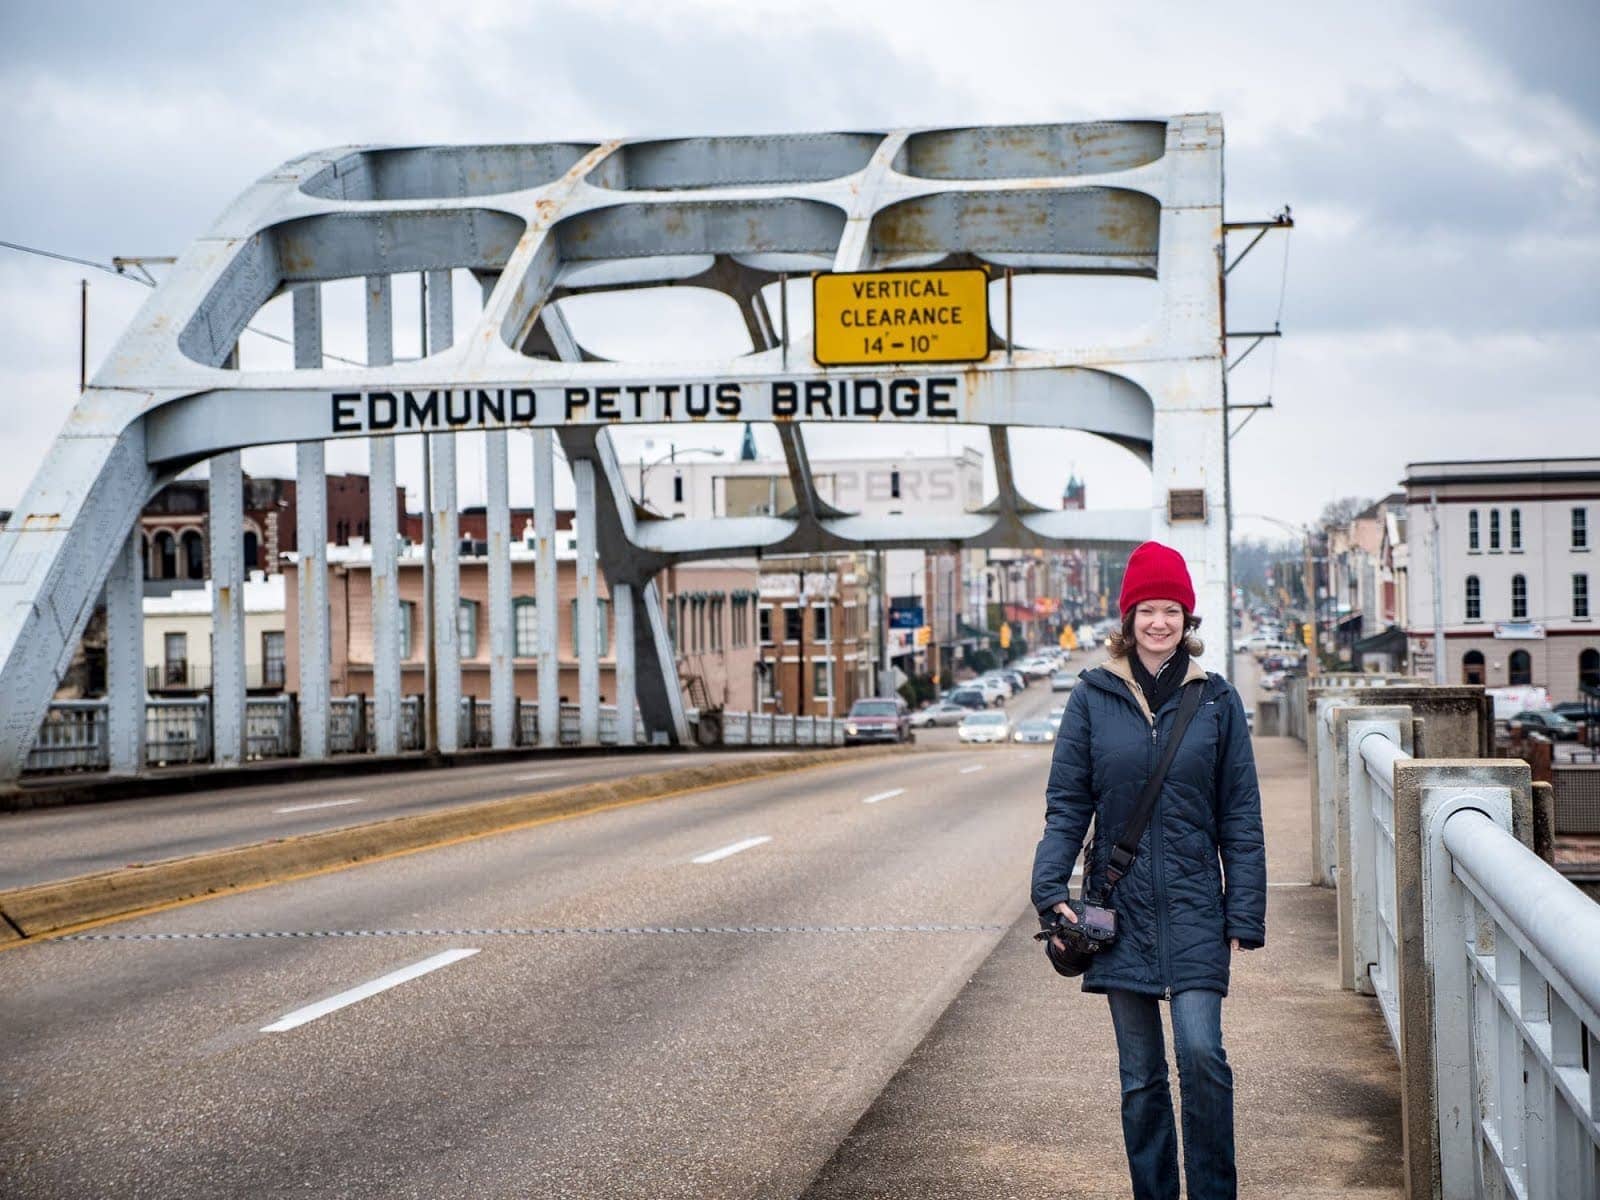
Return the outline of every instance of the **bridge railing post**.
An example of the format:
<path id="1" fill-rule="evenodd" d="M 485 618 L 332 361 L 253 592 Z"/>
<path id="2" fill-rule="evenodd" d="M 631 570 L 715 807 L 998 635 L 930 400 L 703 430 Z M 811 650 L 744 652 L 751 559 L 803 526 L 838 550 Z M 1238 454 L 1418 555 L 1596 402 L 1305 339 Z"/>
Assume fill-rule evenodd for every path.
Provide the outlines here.
<path id="1" fill-rule="evenodd" d="M 1465 903 L 1454 884 L 1442 879 L 1430 814 L 1473 807 L 1490 814 L 1509 831 L 1518 824 L 1517 813 L 1530 805 L 1530 782 L 1526 764 L 1501 760 L 1400 759 L 1393 767 L 1400 1030 L 1405 1167 L 1412 1196 L 1444 1197 L 1489 1195 L 1471 1184 L 1461 1191 L 1461 1146 L 1476 1154 L 1477 1126 L 1472 1107 L 1461 1105 L 1462 1071 L 1476 1071 L 1468 1065 L 1480 1032 L 1473 1029 L 1470 1006 L 1478 982 L 1462 947 L 1473 933 L 1462 930 L 1455 915 Z M 1446 1187 L 1441 1171 L 1448 1157 L 1455 1156 L 1455 1182 Z M 1461 954 L 1463 966 L 1441 961 L 1441 954 Z M 1482 1073 L 1467 1090 L 1483 1090 Z"/>
<path id="2" fill-rule="evenodd" d="M 1336 862 L 1341 986 L 1369 995 L 1376 994 L 1370 968 L 1382 961 L 1380 920 L 1393 921 L 1395 858 L 1393 824 L 1392 762 L 1382 768 L 1383 782 L 1375 779 L 1361 745 L 1370 736 L 1388 741 L 1399 754 L 1409 755 L 1412 744 L 1411 710 L 1405 707 L 1333 707 L 1328 712 L 1329 736 L 1335 750 L 1327 764 L 1331 780 Z M 1393 1000 L 1384 1009 L 1393 1026 Z M 1391 973 L 1386 982 L 1392 993 L 1394 981 Z"/>

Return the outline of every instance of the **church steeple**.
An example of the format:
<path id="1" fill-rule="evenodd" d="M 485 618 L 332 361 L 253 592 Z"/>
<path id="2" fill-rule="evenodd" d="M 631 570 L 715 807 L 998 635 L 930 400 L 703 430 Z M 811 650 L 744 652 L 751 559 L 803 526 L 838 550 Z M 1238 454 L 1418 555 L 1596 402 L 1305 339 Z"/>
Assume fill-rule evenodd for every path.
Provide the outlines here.
<path id="1" fill-rule="evenodd" d="M 1062 501 L 1062 509 L 1067 510 L 1083 510 L 1086 506 L 1086 485 L 1076 477 L 1075 470 L 1070 475 L 1063 492 Z"/>

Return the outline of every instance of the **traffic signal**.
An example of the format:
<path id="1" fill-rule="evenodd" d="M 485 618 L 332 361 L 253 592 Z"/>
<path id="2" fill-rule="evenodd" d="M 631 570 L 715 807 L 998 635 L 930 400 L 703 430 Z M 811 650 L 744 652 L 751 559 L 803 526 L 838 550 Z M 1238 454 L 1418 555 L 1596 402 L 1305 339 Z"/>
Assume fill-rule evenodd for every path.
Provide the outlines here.
<path id="1" fill-rule="evenodd" d="M 1310 647 L 1314 644 L 1314 630 L 1311 623 L 1307 622 L 1301 624 L 1301 632 L 1303 644 Z"/>

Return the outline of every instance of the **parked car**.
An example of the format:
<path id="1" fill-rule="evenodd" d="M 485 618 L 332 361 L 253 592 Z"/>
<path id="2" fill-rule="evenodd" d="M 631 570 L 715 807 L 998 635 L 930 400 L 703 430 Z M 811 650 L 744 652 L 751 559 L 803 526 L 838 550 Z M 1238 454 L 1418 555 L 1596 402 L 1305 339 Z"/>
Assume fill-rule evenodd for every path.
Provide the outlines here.
<path id="1" fill-rule="evenodd" d="M 987 709 L 993 705 L 986 690 L 971 686 L 963 686 L 953 690 L 946 696 L 946 702 L 957 705 L 969 711 Z"/>
<path id="2" fill-rule="evenodd" d="M 1052 743 L 1055 739 L 1057 729 L 1055 724 L 1046 719 L 1030 719 L 1019 723 L 1013 736 L 1014 742 L 1030 744 Z"/>
<path id="3" fill-rule="evenodd" d="M 1050 709 L 1048 715 L 1048 719 L 1054 726 L 1058 727 L 1064 718 L 1066 710 L 1065 706 L 1057 706 Z"/>
<path id="4" fill-rule="evenodd" d="M 1587 721 L 1587 710 L 1584 701 L 1570 701 L 1554 705 L 1551 711 L 1581 726 Z"/>
<path id="5" fill-rule="evenodd" d="M 1069 691 L 1076 687 L 1078 682 L 1078 673 L 1069 671 L 1058 671 L 1051 676 L 1051 692 Z"/>
<path id="6" fill-rule="evenodd" d="M 1003 712 L 978 712 L 969 714 L 958 727 L 958 739 L 964 743 L 996 743 L 1008 741 L 1012 728 Z"/>
<path id="7" fill-rule="evenodd" d="M 979 690 L 985 695 L 988 704 L 993 707 L 1002 705 L 1011 697 L 1011 690 L 1009 684 L 991 676 L 972 680 L 970 686 Z"/>
<path id="8" fill-rule="evenodd" d="M 846 716 L 844 728 L 846 746 L 871 742 L 908 742 L 913 740 L 909 710 L 903 699 L 897 698 L 866 698 L 855 700 Z"/>
<path id="9" fill-rule="evenodd" d="M 1580 730 L 1578 725 L 1550 710 L 1539 711 L 1527 710 L 1519 713 L 1510 718 L 1509 725 L 1514 730 L 1519 728 L 1524 732 L 1536 732 L 1560 741 L 1578 741 Z"/>
<path id="10" fill-rule="evenodd" d="M 915 728 L 934 726 L 947 726 L 959 724 L 971 709 L 967 707 L 949 700 L 935 702 L 911 715 L 910 724 Z"/>
<path id="11" fill-rule="evenodd" d="M 1020 693 L 1026 689 L 1030 681 L 1026 675 L 1016 669 L 1009 669 L 1002 672 L 1002 677 L 1009 680 L 1013 683 L 1015 692 Z"/>

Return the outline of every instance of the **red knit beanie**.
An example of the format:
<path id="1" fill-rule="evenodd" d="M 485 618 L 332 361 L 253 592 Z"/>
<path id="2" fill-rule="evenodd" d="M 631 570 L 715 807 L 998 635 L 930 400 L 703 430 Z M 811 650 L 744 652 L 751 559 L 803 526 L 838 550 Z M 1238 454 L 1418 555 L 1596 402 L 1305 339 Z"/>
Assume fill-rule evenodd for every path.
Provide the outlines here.
<path id="1" fill-rule="evenodd" d="M 1130 557 L 1124 574 L 1119 601 L 1119 611 L 1124 616 L 1143 600 L 1170 600 L 1179 603 L 1187 613 L 1194 613 L 1195 596 L 1191 578 L 1184 559 L 1176 550 L 1155 541 L 1148 541 L 1136 548 Z"/>

